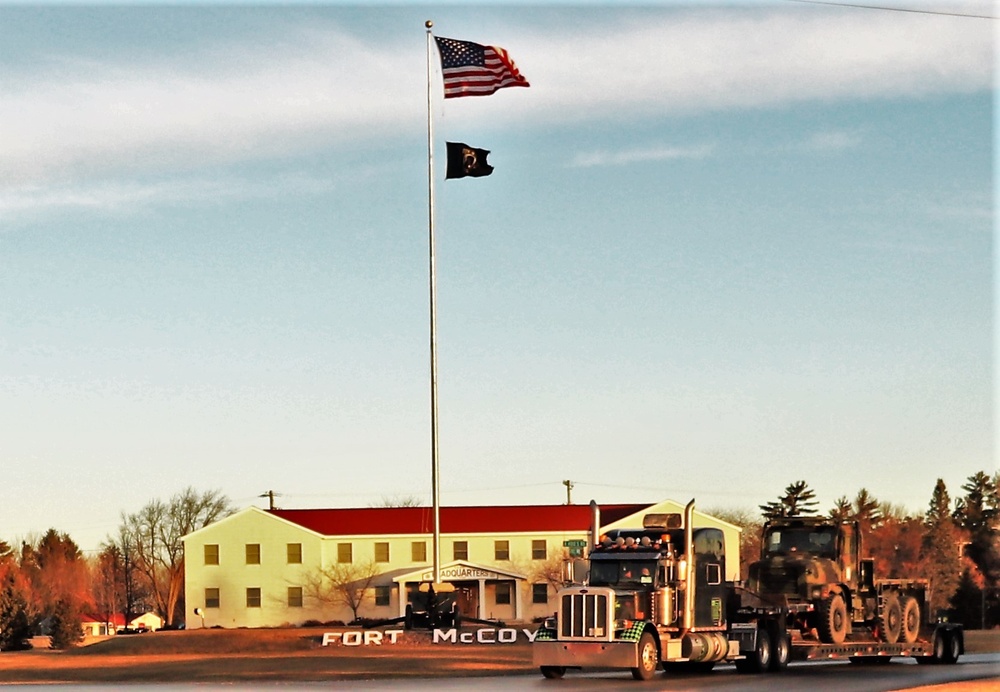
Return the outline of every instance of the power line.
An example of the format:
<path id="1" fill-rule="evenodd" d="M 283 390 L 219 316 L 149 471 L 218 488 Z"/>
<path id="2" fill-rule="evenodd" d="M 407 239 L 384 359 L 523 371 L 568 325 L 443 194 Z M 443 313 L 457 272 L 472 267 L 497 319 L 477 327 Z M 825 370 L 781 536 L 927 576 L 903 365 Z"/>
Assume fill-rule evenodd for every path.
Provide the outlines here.
<path id="1" fill-rule="evenodd" d="M 791 2 L 851 8 L 924 14 L 943 16 L 986 19 L 995 19 L 998 18 L 991 15 L 982 15 L 931 10 L 885 6 L 868 5 L 839 2 L 835 2 L 828 0 L 785 0 Z"/>

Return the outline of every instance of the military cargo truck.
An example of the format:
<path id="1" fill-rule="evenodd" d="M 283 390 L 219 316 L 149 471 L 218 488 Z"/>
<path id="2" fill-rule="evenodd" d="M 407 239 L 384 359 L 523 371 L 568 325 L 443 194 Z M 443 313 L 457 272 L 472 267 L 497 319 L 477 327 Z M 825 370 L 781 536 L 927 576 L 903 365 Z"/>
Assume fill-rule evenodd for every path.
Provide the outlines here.
<path id="1" fill-rule="evenodd" d="M 862 557 L 862 535 L 857 521 L 837 521 L 821 517 L 775 518 L 764 525 L 761 560 L 750 565 L 747 587 L 751 600 L 755 597 L 766 604 L 786 606 L 791 626 L 816 636 L 821 643 L 842 644 L 855 627 L 865 627 L 877 640 L 889 643 L 903 642 L 911 644 L 917 641 L 923 620 L 922 614 L 928 611 L 930 586 L 926 579 L 875 579 L 873 559 Z"/>

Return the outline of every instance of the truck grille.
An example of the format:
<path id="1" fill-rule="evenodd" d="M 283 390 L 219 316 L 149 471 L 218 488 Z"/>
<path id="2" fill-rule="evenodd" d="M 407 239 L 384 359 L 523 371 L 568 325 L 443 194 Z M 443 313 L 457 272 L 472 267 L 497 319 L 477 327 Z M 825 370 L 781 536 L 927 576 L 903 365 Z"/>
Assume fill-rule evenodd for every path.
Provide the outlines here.
<path id="1" fill-rule="evenodd" d="M 759 575 L 761 590 L 763 593 L 793 595 L 797 594 L 798 571 L 784 566 L 770 565 L 760 570 Z"/>
<path id="2" fill-rule="evenodd" d="M 605 638 L 609 637 L 608 628 L 608 594 L 600 592 L 585 591 L 565 594 L 561 598 L 560 633 L 561 638 Z"/>

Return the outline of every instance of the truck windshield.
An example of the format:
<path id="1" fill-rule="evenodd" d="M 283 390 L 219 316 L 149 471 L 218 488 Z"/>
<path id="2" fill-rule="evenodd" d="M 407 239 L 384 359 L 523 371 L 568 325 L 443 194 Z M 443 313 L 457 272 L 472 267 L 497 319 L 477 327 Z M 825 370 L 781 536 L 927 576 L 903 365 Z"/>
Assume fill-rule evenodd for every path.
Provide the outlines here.
<path id="1" fill-rule="evenodd" d="M 612 586 L 620 584 L 653 584 L 656 567 L 656 562 L 648 560 L 627 560 L 625 561 L 593 561 L 591 565 L 589 583 L 595 586 Z"/>
<path id="2" fill-rule="evenodd" d="M 765 556 L 798 554 L 802 553 L 836 558 L 836 545 L 837 529 L 833 527 L 775 527 L 768 532 L 765 541 Z"/>

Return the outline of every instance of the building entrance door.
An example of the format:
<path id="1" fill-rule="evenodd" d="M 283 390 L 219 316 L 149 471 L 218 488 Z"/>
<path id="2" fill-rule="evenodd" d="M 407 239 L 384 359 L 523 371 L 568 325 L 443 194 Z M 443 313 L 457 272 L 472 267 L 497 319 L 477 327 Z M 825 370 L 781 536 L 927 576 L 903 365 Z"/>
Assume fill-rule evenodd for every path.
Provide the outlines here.
<path id="1" fill-rule="evenodd" d="M 459 583 L 455 583 L 455 598 L 458 611 L 462 616 L 469 617 L 479 617 L 479 593 L 478 584 Z"/>

